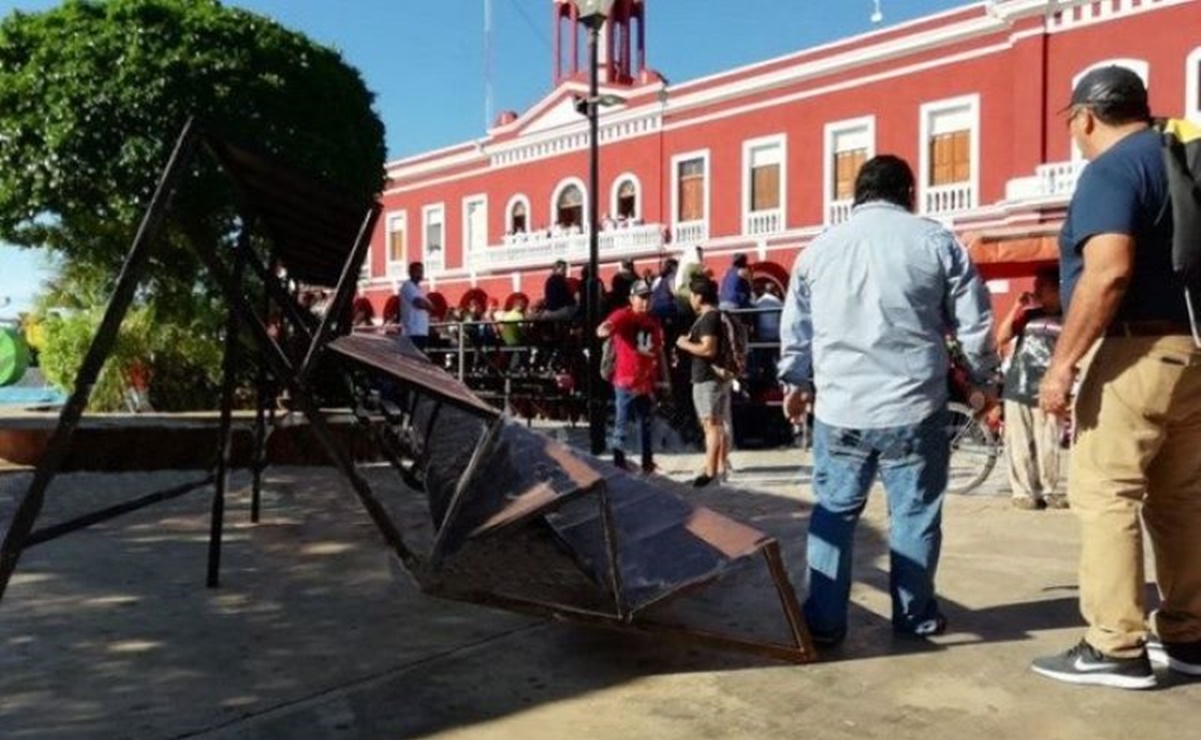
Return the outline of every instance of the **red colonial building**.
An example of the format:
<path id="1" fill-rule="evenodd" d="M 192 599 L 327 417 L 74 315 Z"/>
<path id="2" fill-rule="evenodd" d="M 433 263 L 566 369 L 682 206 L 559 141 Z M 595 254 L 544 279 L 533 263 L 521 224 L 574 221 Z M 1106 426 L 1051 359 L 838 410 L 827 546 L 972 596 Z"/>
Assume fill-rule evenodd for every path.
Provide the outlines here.
<path id="1" fill-rule="evenodd" d="M 644 26 L 646 0 L 618 0 L 601 37 L 601 93 L 621 99 L 600 112 L 600 257 L 605 280 L 622 258 L 634 258 L 640 270 L 703 245 L 706 263 L 720 274 L 735 252 L 747 252 L 761 274 L 785 276 L 799 250 L 825 228 L 848 217 L 853 181 L 860 163 L 877 153 L 894 153 L 911 161 L 918 179 L 918 210 L 956 230 L 986 275 L 999 305 L 1018 290 L 1032 263 L 1055 259 L 1055 236 L 1082 165 L 1060 113 L 1078 76 L 1097 65 L 1124 64 L 1144 76 L 1156 114 L 1201 118 L 1201 0 L 1001 0 L 970 5 L 694 80 L 672 85 L 646 65 Z M 588 128 L 575 102 L 587 93 L 585 30 L 576 20 L 571 0 L 550 0 L 555 33 L 554 90 L 523 114 L 504 112 L 481 138 L 388 163 L 383 212 L 360 287 L 379 312 L 413 260 L 424 261 L 429 287 L 455 305 L 466 291 L 478 287 L 499 303 L 518 290 L 538 299 L 551 264 L 560 257 L 577 266 L 587 262 Z"/>

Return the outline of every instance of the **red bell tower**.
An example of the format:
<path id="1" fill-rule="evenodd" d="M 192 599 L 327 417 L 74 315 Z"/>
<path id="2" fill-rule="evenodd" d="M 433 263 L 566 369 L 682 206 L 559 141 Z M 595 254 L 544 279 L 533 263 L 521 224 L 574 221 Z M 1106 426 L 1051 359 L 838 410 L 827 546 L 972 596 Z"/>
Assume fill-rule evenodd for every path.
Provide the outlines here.
<path id="1" fill-rule="evenodd" d="M 646 68 L 645 45 L 645 0 L 614 0 L 609 16 L 600 32 L 599 65 L 599 77 L 602 84 L 630 84 L 637 80 Z M 556 86 L 569 79 L 586 78 L 588 70 L 587 49 L 587 29 L 578 19 L 577 6 L 573 0 L 553 0 L 554 49 L 553 80 Z"/>

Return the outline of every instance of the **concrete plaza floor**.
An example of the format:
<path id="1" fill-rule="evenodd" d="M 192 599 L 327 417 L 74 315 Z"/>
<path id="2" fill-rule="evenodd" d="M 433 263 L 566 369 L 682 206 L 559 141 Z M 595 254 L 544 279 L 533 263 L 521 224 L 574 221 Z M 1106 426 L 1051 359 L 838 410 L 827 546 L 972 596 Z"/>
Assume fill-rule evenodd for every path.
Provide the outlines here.
<path id="1" fill-rule="evenodd" d="M 194 493 L 28 551 L 0 608 L 0 738 L 568 738 L 1022 738 L 1195 738 L 1201 685 L 1163 672 L 1159 690 L 1135 692 L 1070 687 L 1042 679 L 1027 671 L 1030 658 L 1072 645 L 1081 635 L 1075 592 L 1076 524 L 1069 511 L 1017 512 L 999 495 L 949 496 L 939 583 L 951 630 L 926 644 L 892 637 L 888 616 L 886 518 L 882 497 L 875 495 L 859 530 L 851 637 L 815 665 L 793 666 L 651 638 L 595 631 L 426 597 L 394 573 L 381 540 L 352 496 L 330 468 L 270 468 L 262 523 L 247 524 L 247 476 L 238 473 L 229 509 L 222 588 L 204 589 L 208 495 Z M 803 452 L 781 450 L 736 453 L 737 474 L 729 486 L 696 494 L 706 503 L 780 537 L 793 581 L 801 586 L 805 526 L 811 501 Z M 191 473 L 64 474 L 51 489 L 44 522 L 186 479 Z M 730 620 L 751 623 L 774 609 L 775 594 L 762 587 L 721 605 Z M 30 474 L 11 471 L 0 476 L 0 522 L 6 522 Z M 695 470 L 697 455 L 661 455 L 663 471 L 683 479 Z M 369 469 L 371 481 L 389 486 L 388 470 Z"/>

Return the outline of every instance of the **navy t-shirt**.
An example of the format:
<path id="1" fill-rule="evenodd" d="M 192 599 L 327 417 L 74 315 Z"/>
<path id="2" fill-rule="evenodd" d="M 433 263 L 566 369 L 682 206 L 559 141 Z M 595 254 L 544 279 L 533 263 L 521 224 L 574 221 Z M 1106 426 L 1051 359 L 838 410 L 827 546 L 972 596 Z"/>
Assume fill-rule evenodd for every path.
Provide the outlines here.
<path id="1" fill-rule="evenodd" d="M 1125 234 L 1134 237 L 1135 247 L 1133 276 L 1115 317 L 1118 321 L 1187 321 L 1187 312 L 1181 285 L 1171 266 L 1172 216 L 1160 135 L 1151 128 L 1125 137 L 1088 165 L 1080 175 L 1060 237 L 1061 293 L 1063 308 L 1067 311 L 1084 265 L 1082 251 L 1089 237 L 1107 233 Z"/>

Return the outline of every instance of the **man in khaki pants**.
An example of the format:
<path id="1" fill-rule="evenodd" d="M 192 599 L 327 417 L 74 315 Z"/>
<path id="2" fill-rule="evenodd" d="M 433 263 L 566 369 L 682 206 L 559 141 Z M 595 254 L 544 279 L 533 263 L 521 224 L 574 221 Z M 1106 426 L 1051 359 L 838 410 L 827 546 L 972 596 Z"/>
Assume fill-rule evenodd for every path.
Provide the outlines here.
<path id="1" fill-rule="evenodd" d="M 1033 671 L 1060 681 L 1127 688 L 1150 688 L 1157 683 L 1149 658 L 1158 658 L 1182 674 L 1201 675 L 1201 352 L 1192 341 L 1182 287 L 1171 266 L 1172 216 L 1159 134 L 1151 128 L 1146 88 L 1135 72 L 1119 67 L 1104 67 L 1085 74 L 1073 92 L 1068 123 L 1072 137 L 1090 163 L 1080 177 L 1060 239 L 1063 301 L 1068 313 L 1051 364 L 1040 387 L 1040 405 L 1046 413 L 1065 414 L 1077 366 L 1097 339 L 1100 345 L 1082 381 L 1075 404 L 1076 441 L 1069 470 L 1069 499 L 1081 522 L 1082 549 L 1080 571 L 1081 612 L 1090 626 L 1082 642 L 1064 653 L 1034 660 Z M 1159 639 L 1149 639 L 1145 611 L 1141 516 L 1153 544 L 1161 602 L 1154 624 Z"/>
<path id="2" fill-rule="evenodd" d="M 1004 380 L 1002 397 L 1004 401 L 1005 438 L 1013 505 L 1019 509 L 1068 508 L 1066 496 L 1057 490 L 1060 478 L 1062 422 L 1056 417 L 1039 409 L 1038 386 L 1050 363 L 1056 342 L 1062 329 L 1062 313 L 1059 290 L 1059 273 L 1056 268 L 1040 270 L 1035 279 L 1033 292 L 1023 294 L 999 324 L 997 344 L 1003 346 L 1016 339 Z"/>

